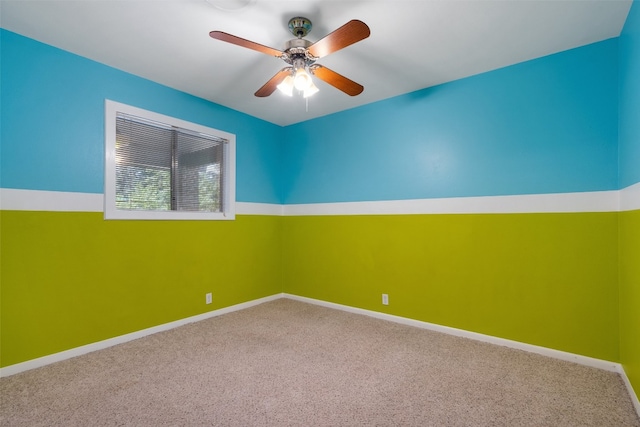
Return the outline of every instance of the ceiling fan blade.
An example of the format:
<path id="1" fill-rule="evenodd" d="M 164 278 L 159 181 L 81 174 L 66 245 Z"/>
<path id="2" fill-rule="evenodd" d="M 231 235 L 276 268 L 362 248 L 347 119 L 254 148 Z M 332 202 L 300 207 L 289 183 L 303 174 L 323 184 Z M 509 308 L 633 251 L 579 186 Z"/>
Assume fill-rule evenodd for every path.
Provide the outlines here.
<path id="1" fill-rule="evenodd" d="M 321 58 L 366 38 L 370 36 L 370 29 L 365 23 L 359 20 L 351 20 L 344 25 L 310 46 L 307 51 L 317 58 Z"/>
<path id="2" fill-rule="evenodd" d="M 277 87 L 287 76 L 291 74 L 292 68 L 288 67 L 284 68 L 277 73 L 268 81 L 257 91 L 255 93 L 255 97 L 266 97 L 270 95 L 275 91 Z"/>
<path id="3" fill-rule="evenodd" d="M 320 79 L 342 91 L 351 96 L 359 95 L 364 90 L 363 86 L 323 66 L 317 64 L 310 67 L 310 72 Z"/>
<path id="4" fill-rule="evenodd" d="M 209 34 L 212 38 L 247 48 L 272 56 L 279 57 L 283 56 L 283 52 L 276 49 L 253 42 L 230 34 L 220 31 L 211 31 Z"/>

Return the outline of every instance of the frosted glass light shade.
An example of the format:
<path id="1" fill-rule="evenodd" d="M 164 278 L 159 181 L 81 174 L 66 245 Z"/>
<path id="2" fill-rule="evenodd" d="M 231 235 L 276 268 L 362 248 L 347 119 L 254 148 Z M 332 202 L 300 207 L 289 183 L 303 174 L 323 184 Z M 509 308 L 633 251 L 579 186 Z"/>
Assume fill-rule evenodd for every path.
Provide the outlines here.
<path id="1" fill-rule="evenodd" d="M 309 88 L 313 83 L 310 75 L 306 72 L 304 68 L 298 68 L 295 73 L 294 80 L 294 87 L 298 90 L 303 91 Z"/>
<path id="2" fill-rule="evenodd" d="M 307 98 L 313 95 L 319 91 L 319 90 L 312 81 L 311 82 L 310 86 L 306 89 L 304 91 L 303 97 L 306 98 Z"/>
<path id="3" fill-rule="evenodd" d="M 294 86 L 293 81 L 294 81 L 293 77 L 289 74 L 277 87 L 282 93 L 288 96 L 292 96 L 293 94 L 293 90 Z"/>

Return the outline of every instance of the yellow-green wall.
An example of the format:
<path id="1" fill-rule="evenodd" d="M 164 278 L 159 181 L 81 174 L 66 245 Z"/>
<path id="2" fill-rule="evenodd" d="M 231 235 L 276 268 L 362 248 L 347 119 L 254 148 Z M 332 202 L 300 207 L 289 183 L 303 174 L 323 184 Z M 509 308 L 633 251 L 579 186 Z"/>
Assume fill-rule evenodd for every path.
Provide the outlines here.
<path id="1" fill-rule="evenodd" d="M 640 210 L 620 212 L 619 228 L 620 262 L 620 331 L 621 337 L 620 346 L 621 360 L 626 373 L 637 394 L 640 394 Z"/>
<path id="2" fill-rule="evenodd" d="M 618 212 L 603 213 L 505 214 L 322 216 L 283 217 L 284 291 L 293 294 L 396 315 L 612 361 L 618 361 L 618 305 L 617 282 L 618 271 L 617 242 Z M 381 293 L 388 293 L 390 302 L 387 307 L 381 304 Z"/>
<path id="3" fill-rule="evenodd" d="M 2 297 L 0 310 L 2 327 L 1 366 L 6 366 L 206 312 L 281 292 L 280 267 L 281 218 L 273 216 L 237 216 L 236 221 L 103 221 L 103 213 L 1 211 Z M 206 292 L 213 293 L 213 304 L 205 305 Z"/>
<path id="4" fill-rule="evenodd" d="M 638 310 L 620 310 L 637 318 L 619 319 L 617 286 L 618 274 L 618 250 L 626 256 L 620 259 L 621 302 L 632 307 L 640 306 L 638 248 L 640 225 L 640 212 L 510 214 L 300 216 L 238 216 L 236 221 L 104 221 L 102 213 L 1 211 L 2 284 L 2 367 L 250 300 L 282 292 L 358 307 L 613 361 L 620 361 L 618 323 L 622 320 L 622 337 L 638 336 Z M 626 339 L 621 351 L 629 355 L 640 354 L 638 340 Z M 638 365 L 624 365 L 631 379 L 637 381 Z M 204 305 L 204 294 L 213 292 L 213 305 Z M 389 294 L 390 306 L 381 305 L 381 293 Z"/>

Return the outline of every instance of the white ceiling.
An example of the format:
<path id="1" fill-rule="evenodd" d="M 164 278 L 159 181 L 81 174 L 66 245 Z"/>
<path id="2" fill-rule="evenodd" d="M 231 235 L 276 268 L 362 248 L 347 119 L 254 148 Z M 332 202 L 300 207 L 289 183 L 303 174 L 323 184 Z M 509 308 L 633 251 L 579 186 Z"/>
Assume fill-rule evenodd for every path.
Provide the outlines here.
<path id="1" fill-rule="evenodd" d="M 281 1 L 255 0 L 1 0 L 0 24 L 4 28 L 125 71 L 280 125 L 287 125 L 583 45 L 619 36 L 631 5 L 631 0 L 426 0 L 360 1 L 298 0 Z M 282 60 L 210 38 L 209 31 L 220 30 L 278 49 L 284 49 L 284 43 L 294 37 L 288 32 L 287 23 L 292 16 L 308 17 L 314 24 L 307 40 L 316 41 L 353 18 L 363 20 L 372 30 L 369 38 L 319 60 L 321 64 L 363 85 L 365 89 L 361 96 L 351 97 L 322 82 L 315 82 L 321 91 L 306 102 L 300 97 L 289 98 L 277 92 L 267 98 L 256 98 L 253 93 L 286 64 Z M 228 10 L 248 2 L 248 6 L 232 11 Z"/>

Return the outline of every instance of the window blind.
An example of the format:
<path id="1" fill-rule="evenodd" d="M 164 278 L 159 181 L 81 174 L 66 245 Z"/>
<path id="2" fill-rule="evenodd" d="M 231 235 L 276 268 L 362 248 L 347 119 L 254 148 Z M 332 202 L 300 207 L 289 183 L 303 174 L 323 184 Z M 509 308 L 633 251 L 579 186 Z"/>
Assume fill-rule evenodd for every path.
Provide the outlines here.
<path id="1" fill-rule="evenodd" d="M 128 210 L 165 210 L 219 212 L 224 210 L 223 204 L 225 139 L 180 128 L 118 112 L 116 116 L 116 147 L 115 152 L 116 174 L 116 208 Z"/>

